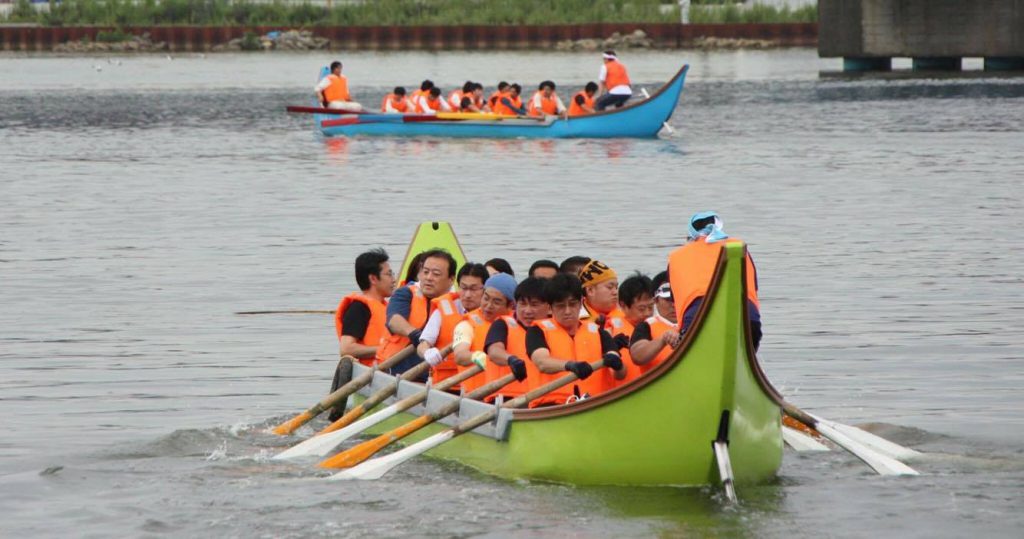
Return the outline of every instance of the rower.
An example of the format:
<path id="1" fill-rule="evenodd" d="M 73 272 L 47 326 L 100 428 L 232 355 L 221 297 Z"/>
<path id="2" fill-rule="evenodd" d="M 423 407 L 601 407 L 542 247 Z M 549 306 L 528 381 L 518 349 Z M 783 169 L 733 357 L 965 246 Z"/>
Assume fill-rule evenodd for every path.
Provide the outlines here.
<path id="1" fill-rule="evenodd" d="M 595 95 L 598 89 L 598 85 L 593 82 L 588 82 L 584 89 L 573 95 L 570 101 L 568 112 L 569 117 L 581 116 L 595 113 Z"/>
<path id="2" fill-rule="evenodd" d="M 652 283 L 650 277 L 637 273 L 625 279 L 619 286 L 617 295 L 619 308 L 617 312 L 608 316 L 605 327 L 613 337 L 627 368 L 627 381 L 639 376 L 640 372 L 633 367 L 629 352 L 630 340 L 636 325 L 642 322 L 651 316 L 653 308 L 653 301 L 651 289 Z"/>
<path id="3" fill-rule="evenodd" d="M 629 350 L 632 363 L 640 375 L 647 372 L 666 359 L 681 339 L 676 322 L 676 314 L 671 287 L 668 281 L 668 272 L 664 271 L 655 276 L 652 282 L 654 301 L 654 314 L 638 324 L 633 331 Z"/>
<path id="4" fill-rule="evenodd" d="M 484 263 L 484 264 L 489 274 L 492 275 L 499 273 L 505 273 L 514 277 L 515 275 L 512 267 L 508 261 L 502 258 L 493 258 Z"/>
<path id="5" fill-rule="evenodd" d="M 590 257 L 580 256 L 571 256 L 562 261 L 559 267 L 560 272 L 576 276 L 579 272 L 580 269 L 590 261 Z"/>
<path id="6" fill-rule="evenodd" d="M 512 83 L 507 89 L 507 95 L 503 96 L 498 99 L 497 107 L 492 111 L 498 114 L 509 116 L 523 116 L 527 114 L 527 109 L 522 102 L 521 96 L 522 90 L 520 84 Z"/>
<path id="7" fill-rule="evenodd" d="M 439 350 L 452 343 L 454 328 L 464 320 L 466 313 L 479 308 L 484 289 L 484 283 L 489 275 L 483 265 L 472 262 L 463 264 L 456 276 L 458 292 L 447 292 L 431 301 L 431 314 L 421 333 L 420 340 L 416 351 L 432 368 L 432 381 L 436 383 L 456 374 L 458 370 L 452 355 L 442 356 Z"/>
<path id="8" fill-rule="evenodd" d="M 417 113 L 426 114 L 432 114 L 443 111 L 448 112 L 452 110 L 446 101 L 440 98 L 441 90 L 436 87 L 431 87 L 425 95 L 420 95 L 415 102 Z"/>
<path id="9" fill-rule="evenodd" d="M 607 329 L 608 320 L 613 317 L 623 317 L 624 315 L 618 305 L 618 280 L 616 272 L 611 268 L 597 260 L 589 260 L 579 271 L 577 275 L 582 283 L 584 296 L 582 307 L 579 314 L 581 320 L 595 321 Z"/>
<path id="10" fill-rule="evenodd" d="M 382 337 L 385 333 L 386 299 L 391 296 L 395 288 L 395 276 L 389 264 L 389 255 L 382 249 L 375 249 L 360 254 L 355 260 L 355 276 L 360 292 L 350 294 L 342 299 L 334 315 L 336 334 L 339 340 L 339 352 L 341 356 L 351 356 L 365 365 L 371 365 L 377 352 Z M 331 389 L 332 393 L 351 379 L 351 368 L 344 361 L 340 361 L 335 371 Z M 332 415 L 339 415 L 345 411 L 343 403 L 332 411 Z"/>
<path id="11" fill-rule="evenodd" d="M 362 105 L 352 100 L 348 87 L 348 78 L 341 74 L 343 67 L 341 61 L 335 61 L 330 64 L 330 73 L 317 83 L 315 90 L 318 100 L 324 107 L 332 109 L 354 112 L 364 111 Z"/>
<path id="12" fill-rule="evenodd" d="M 536 277 L 544 279 L 551 278 L 559 272 L 559 265 L 551 260 L 545 259 L 541 259 L 536 261 L 530 266 L 528 275 L 531 277 Z"/>
<path id="13" fill-rule="evenodd" d="M 448 104 L 455 110 L 461 110 L 463 98 L 470 97 L 475 87 L 474 83 L 471 81 L 466 81 L 461 89 L 454 89 L 448 96 Z"/>
<path id="14" fill-rule="evenodd" d="M 514 292 L 515 304 L 515 315 L 503 315 L 493 322 L 485 338 L 484 347 L 487 357 L 487 368 L 496 370 L 499 376 L 512 372 L 521 374 L 525 368 L 526 380 L 521 379 L 503 388 L 500 393 L 508 399 L 514 398 L 526 393 L 531 387 L 541 376 L 533 362 L 522 358 L 529 358 L 526 349 L 526 330 L 537 320 L 548 318 L 550 314 L 550 306 L 544 300 L 543 292 L 545 280 L 537 277 L 529 277 L 517 285 Z"/>
<path id="15" fill-rule="evenodd" d="M 514 293 L 516 284 L 513 276 L 499 272 L 489 277 L 484 286 L 480 307 L 467 313 L 464 320 L 455 327 L 453 339 L 455 343 L 454 352 L 455 361 L 459 366 L 459 370 L 464 371 L 477 364 L 486 370 L 484 374 L 471 377 L 462 383 L 463 389 L 467 392 L 473 391 L 488 382 L 496 380 L 508 372 L 500 373 L 497 365 L 491 366 L 487 365 L 485 350 L 485 339 L 492 324 L 498 317 L 507 315 L 515 304 Z M 518 378 L 526 378 L 525 364 L 517 367 L 516 374 Z"/>
<path id="16" fill-rule="evenodd" d="M 564 386 L 547 394 L 531 403 L 531 407 L 558 405 L 593 396 L 611 388 L 603 383 L 602 377 L 594 377 L 594 381 L 587 380 L 594 373 L 589 363 L 603 358 L 606 366 L 615 373 L 615 379 L 625 378 L 626 370 L 611 336 L 594 322 L 579 320 L 579 313 L 582 301 L 582 291 L 580 279 L 564 273 L 545 281 L 544 295 L 551 308 L 551 318 L 537 321 L 526 332 L 527 352 L 541 374 L 531 387 L 536 388 L 558 379 L 563 372 L 571 372 L 581 379 L 576 383 Z"/>
<path id="17" fill-rule="evenodd" d="M 538 89 L 529 100 L 527 109 L 529 116 L 550 116 L 557 115 L 564 118 L 566 113 L 566 108 L 558 96 L 555 92 L 556 87 L 554 82 L 548 80 L 541 82 Z"/>
<path id="18" fill-rule="evenodd" d="M 731 237 L 722 230 L 722 220 L 714 211 L 696 213 L 690 219 L 687 243 L 671 253 L 668 260 L 668 272 L 678 320 L 683 334 L 691 328 L 712 280 L 723 246 L 728 243 L 740 242 L 741 240 Z M 759 309 L 756 269 L 748 252 L 745 256 L 745 281 L 747 297 L 747 309 L 753 343 L 756 352 L 762 336 L 762 328 Z"/>
<path id="19" fill-rule="evenodd" d="M 418 346 L 424 325 L 430 316 L 431 300 L 449 292 L 455 275 L 456 262 L 452 255 L 442 249 L 433 249 L 423 253 L 421 259 L 421 268 L 416 283 L 404 286 L 395 291 L 387 306 L 387 328 L 382 345 L 376 358 L 382 362 L 409 345 Z M 420 362 L 421 358 L 413 354 L 390 369 L 390 374 L 400 374 L 411 368 Z"/>
<path id="20" fill-rule="evenodd" d="M 506 97 L 508 93 L 509 83 L 505 81 L 500 81 L 497 86 L 497 90 L 490 95 L 487 100 L 487 105 L 492 112 L 497 112 L 497 107 L 499 99 Z"/>
<path id="21" fill-rule="evenodd" d="M 632 90 L 626 67 L 619 61 L 614 50 L 606 50 L 603 54 L 603 64 L 600 70 L 599 77 L 600 85 L 597 93 L 598 97 L 595 107 L 596 111 L 602 111 L 611 105 L 619 109 L 632 95 Z"/>
<path id="22" fill-rule="evenodd" d="M 387 95 L 382 102 L 381 111 L 387 113 L 405 113 L 412 112 L 414 107 L 406 96 L 406 88 L 399 86 L 394 88 L 393 92 Z"/>
<path id="23" fill-rule="evenodd" d="M 427 79 L 423 81 L 422 80 L 419 90 L 414 91 L 410 97 L 410 99 L 414 105 L 418 100 L 419 97 L 428 95 L 430 90 L 434 88 L 434 84 L 431 80 Z"/>
<path id="24" fill-rule="evenodd" d="M 472 98 L 474 105 L 478 111 L 482 112 L 488 110 L 487 100 L 484 97 L 484 86 L 480 83 L 477 82 L 472 84 L 474 84 L 472 92 L 470 96 Z"/>

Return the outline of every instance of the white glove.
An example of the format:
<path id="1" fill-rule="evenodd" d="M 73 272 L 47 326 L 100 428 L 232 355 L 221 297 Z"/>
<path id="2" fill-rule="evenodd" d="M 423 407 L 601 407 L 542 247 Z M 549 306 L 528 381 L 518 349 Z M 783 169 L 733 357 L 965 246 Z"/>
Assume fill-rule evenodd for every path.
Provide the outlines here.
<path id="1" fill-rule="evenodd" d="M 484 352 L 480 351 L 472 352 L 471 359 L 473 363 L 474 363 L 482 369 L 484 369 L 486 365 L 487 360 L 487 356 Z"/>
<path id="2" fill-rule="evenodd" d="M 438 349 L 434 347 L 427 349 L 424 355 L 424 359 L 432 368 L 444 361 L 444 357 L 443 357 Z"/>

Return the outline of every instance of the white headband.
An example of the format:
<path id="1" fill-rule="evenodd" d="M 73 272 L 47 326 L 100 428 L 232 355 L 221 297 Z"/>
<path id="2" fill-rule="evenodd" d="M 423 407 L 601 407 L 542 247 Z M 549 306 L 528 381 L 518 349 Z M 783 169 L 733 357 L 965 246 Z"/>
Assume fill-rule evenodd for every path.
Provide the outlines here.
<path id="1" fill-rule="evenodd" d="M 603 53 L 603 58 L 606 59 L 616 60 L 617 58 L 617 56 L 613 54 Z"/>

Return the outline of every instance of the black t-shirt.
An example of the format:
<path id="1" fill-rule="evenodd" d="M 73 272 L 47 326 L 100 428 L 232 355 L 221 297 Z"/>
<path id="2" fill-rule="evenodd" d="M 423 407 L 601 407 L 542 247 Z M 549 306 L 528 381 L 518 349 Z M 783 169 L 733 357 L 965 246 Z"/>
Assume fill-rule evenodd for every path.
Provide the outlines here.
<path id="1" fill-rule="evenodd" d="M 491 325 L 486 336 L 483 350 L 487 352 L 491 345 L 499 342 L 505 345 L 507 352 L 508 344 L 508 326 L 504 319 L 498 318 Z"/>
<path id="2" fill-rule="evenodd" d="M 354 301 L 347 307 L 342 319 L 342 335 L 350 336 L 359 342 L 363 339 L 367 331 L 371 315 L 370 309 L 365 304 L 360 301 Z"/>
<path id="3" fill-rule="evenodd" d="M 586 101 L 582 94 L 577 94 L 574 98 L 575 103 L 580 106 L 584 105 Z"/>
<path id="4" fill-rule="evenodd" d="M 645 320 L 636 325 L 632 334 L 630 342 L 630 345 L 637 343 L 639 341 L 652 340 L 652 335 L 649 323 Z"/>
<path id="5" fill-rule="evenodd" d="M 526 346 L 528 355 L 532 356 L 535 351 L 540 348 L 549 348 L 542 329 L 537 326 L 531 326 L 526 333 Z M 600 333 L 602 354 L 609 352 L 619 352 L 610 334 L 605 330 L 601 328 Z"/>

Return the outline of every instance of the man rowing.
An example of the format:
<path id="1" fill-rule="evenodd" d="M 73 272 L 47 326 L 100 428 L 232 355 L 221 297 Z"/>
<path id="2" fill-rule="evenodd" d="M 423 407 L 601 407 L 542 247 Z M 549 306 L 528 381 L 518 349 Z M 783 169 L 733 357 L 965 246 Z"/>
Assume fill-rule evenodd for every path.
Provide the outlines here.
<path id="1" fill-rule="evenodd" d="M 349 90 L 347 77 L 342 74 L 342 62 L 335 61 L 330 64 L 330 73 L 317 83 L 315 90 L 318 100 L 324 107 L 332 109 L 354 112 L 359 112 L 363 110 L 363 106 L 352 100 Z"/>
<path id="2" fill-rule="evenodd" d="M 487 105 L 492 112 L 497 112 L 497 108 L 498 102 L 502 97 L 506 97 L 508 93 L 509 83 L 505 81 L 500 81 L 495 92 L 490 95 L 487 100 Z"/>
<path id="3" fill-rule="evenodd" d="M 523 104 L 521 96 L 522 90 L 521 85 L 514 83 L 508 86 L 505 93 L 497 98 L 496 106 L 492 106 L 492 111 L 497 114 L 509 116 L 523 116 L 527 114 L 527 107 Z"/>
<path id="4" fill-rule="evenodd" d="M 545 282 L 544 296 L 551 309 L 551 318 L 538 321 L 526 331 L 527 353 L 541 374 L 533 387 L 538 387 L 556 379 L 564 372 L 571 372 L 580 378 L 579 382 L 562 387 L 547 394 L 531 403 L 531 407 L 565 404 L 581 398 L 592 397 L 611 388 L 604 383 L 603 377 L 592 377 L 593 371 L 589 363 L 604 358 L 606 368 L 615 372 L 614 377 L 620 379 L 625 377 L 626 371 L 615 344 L 608 332 L 600 328 L 595 322 L 579 320 L 583 292 L 579 278 L 565 274 L 559 274 Z"/>
<path id="5" fill-rule="evenodd" d="M 387 113 L 408 113 L 414 111 L 414 106 L 406 96 L 406 88 L 399 86 L 394 88 L 393 92 L 387 95 L 382 102 L 381 111 Z"/>
<path id="6" fill-rule="evenodd" d="M 654 314 L 636 325 L 632 334 L 630 349 L 630 355 L 632 362 L 640 375 L 650 370 L 667 358 L 680 340 L 680 336 L 676 322 L 676 315 L 671 286 L 668 281 L 668 272 L 662 272 L 654 277 L 652 284 L 654 297 Z"/>
<path id="7" fill-rule="evenodd" d="M 600 70 L 599 79 L 598 98 L 595 105 L 596 111 L 602 111 L 611 106 L 619 108 L 632 96 L 631 83 L 625 66 L 619 60 L 614 50 L 606 50 L 603 54 L 603 64 Z"/>
<path id="8" fill-rule="evenodd" d="M 432 87 L 425 93 L 417 97 L 415 101 L 414 100 L 416 112 L 422 114 L 434 114 L 438 112 L 449 112 L 453 110 L 445 100 L 441 98 L 441 92 L 440 88 Z"/>
<path id="9" fill-rule="evenodd" d="M 458 293 L 449 292 L 431 300 L 432 311 L 428 320 L 421 333 L 417 351 L 432 368 L 432 381 L 436 383 L 456 374 L 458 370 L 452 354 L 443 357 L 439 351 L 451 344 L 456 326 L 465 319 L 466 313 L 479 308 L 484 291 L 484 283 L 489 276 L 484 266 L 478 263 L 466 263 L 459 270 L 456 276 Z M 453 390 L 458 390 L 458 386 L 453 386 Z"/>
<path id="10" fill-rule="evenodd" d="M 502 389 L 501 394 L 508 398 L 514 398 L 526 393 L 532 387 L 538 387 L 536 382 L 541 376 L 535 365 L 529 358 L 526 349 L 526 331 L 537 320 L 548 318 L 550 314 L 550 305 L 544 301 L 544 279 L 531 276 L 519 283 L 514 290 L 515 308 L 514 315 L 503 315 L 493 322 L 485 338 L 484 349 L 487 355 L 488 367 L 496 370 L 500 376 L 511 372 L 526 372 L 526 379 L 511 384 Z"/>
<path id="11" fill-rule="evenodd" d="M 423 253 L 421 257 L 421 267 L 416 283 L 406 285 L 396 290 L 388 303 L 386 317 L 387 331 L 377 356 L 378 360 L 386 360 L 409 345 L 416 347 L 419 343 L 423 328 L 436 304 L 432 305 L 430 301 L 449 292 L 455 275 L 456 262 L 452 255 L 442 249 L 433 249 Z M 423 360 L 414 354 L 389 369 L 390 374 L 401 374 Z"/>
<path id="12" fill-rule="evenodd" d="M 527 113 L 531 116 L 559 116 L 564 118 L 566 114 L 566 108 L 556 93 L 556 87 L 555 83 L 549 80 L 541 82 L 538 89 L 529 100 L 527 108 Z"/>
<path id="13" fill-rule="evenodd" d="M 545 259 L 541 259 L 534 262 L 530 267 L 528 273 L 528 277 L 536 277 L 544 279 L 550 278 L 559 273 L 559 265 L 551 260 Z"/>
<path id="14" fill-rule="evenodd" d="M 589 262 L 591 258 L 577 255 L 575 256 L 571 256 L 563 260 L 559 266 L 559 270 L 561 273 L 565 273 L 576 276 L 581 268 Z"/>
<path id="15" fill-rule="evenodd" d="M 608 330 L 619 347 L 620 353 L 627 368 L 627 375 L 625 382 L 635 378 L 641 373 L 632 364 L 629 348 L 630 342 L 635 326 L 651 316 L 653 307 L 652 288 L 651 279 L 644 275 L 637 273 L 622 281 L 619 286 L 617 295 L 619 309 L 615 312 L 609 314 L 604 327 Z"/>
<path id="16" fill-rule="evenodd" d="M 704 211 L 692 216 L 689 223 L 687 243 L 671 253 L 668 260 L 668 270 L 672 293 L 675 303 L 676 315 L 683 333 L 689 331 L 708 291 L 724 245 L 742 241 L 723 232 L 721 219 L 714 211 Z M 756 270 L 748 251 L 745 255 L 745 279 L 748 314 L 752 339 L 756 351 L 762 336 L 762 327 L 760 318 Z"/>
<path id="17" fill-rule="evenodd" d="M 596 321 L 603 327 L 610 317 L 624 317 L 618 305 L 618 288 L 619 284 L 617 274 L 614 270 L 598 260 L 588 260 L 578 271 L 577 275 L 583 286 L 583 301 L 579 316 L 580 320 Z"/>
<path id="18" fill-rule="evenodd" d="M 598 89 L 598 85 L 593 82 L 588 82 L 583 90 L 576 93 L 571 97 L 568 112 L 568 117 L 577 117 L 595 113 L 595 95 Z"/>
<path id="19" fill-rule="evenodd" d="M 493 381 L 508 373 L 508 369 L 499 369 L 497 365 L 488 365 L 484 351 L 487 334 L 492 325 L 499 317 L 507 315 L 515 303 L 515 280 L 510 274 L 498 273 L 489 277 L 485 283 L 480 307 L 466 314 L 465 319 L 457 325 L 454 331 L 454 356 L 460 372 L 478 365 L 484 369 L 484 373 L 467 379 L 463 384 L 463 389 L 467 392 L 474 390 L 488 382 Z M 526 378 L 525 365 L 516 365 L 514 371 L 518 378 Z"/>

